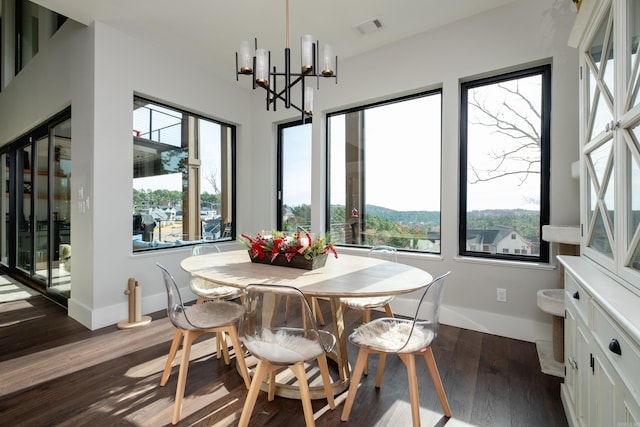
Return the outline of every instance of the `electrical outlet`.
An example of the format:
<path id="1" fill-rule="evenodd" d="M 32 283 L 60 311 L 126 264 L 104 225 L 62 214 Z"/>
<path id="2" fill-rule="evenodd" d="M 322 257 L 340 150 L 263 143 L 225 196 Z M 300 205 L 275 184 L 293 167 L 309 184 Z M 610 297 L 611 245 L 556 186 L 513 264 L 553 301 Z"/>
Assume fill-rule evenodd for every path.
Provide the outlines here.
<path id="1" fill-rule="evenodd" d="M 507 290 L 504 288 L 497 288 L 497 301 L 500 302 L 507 302 Z"/>

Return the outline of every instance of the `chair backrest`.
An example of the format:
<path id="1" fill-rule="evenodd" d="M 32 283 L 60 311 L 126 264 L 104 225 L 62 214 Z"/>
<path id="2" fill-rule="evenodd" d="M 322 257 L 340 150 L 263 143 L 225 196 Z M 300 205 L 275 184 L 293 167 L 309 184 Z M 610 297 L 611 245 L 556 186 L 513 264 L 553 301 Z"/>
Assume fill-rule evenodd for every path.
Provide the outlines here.
<path id="1" fill-rule="evenodd" d="M 379 245 L 377 246 L 373 246 L 370 250 L 368 254 L 369 257 L 386 260 L 386 261 L 397 262 L 397 250 L 395 247 L 384 245 Z"/>
<path id="2" fill-rule="evenodd" d="M 207 254 L 212 253 L 216 253 L 221 252 L 221 251 L 218 245 L 210 243 L 202 243 L 204 244 L 200 244 L 193 246 L 192 251 L 192 255 L 194 256 Z"/>
<path id="3" fill-rule="evenodd" d="M 417 347 L 426 347 L 437 337 L 439 326 L 439 315 L 443 292 L 443 287 L 445 279 L 450 273 L 449 271 L 430 282 L 426 287 L 417 306 L 415 315 L 412 322 L 410 332 L 406 341 L 403 346 L 397 350 L 400 351 L 409 347 L 413 350 Z"/>
<path id="4" fill-rule="evenodd" d="M 332 350 L 336 342 L 332 335 L 318 330 L 315 318 L 304 296 L 300 290 L 294 287 L 281 285 L 250 285 L 245 288 L 244 315 L 240 324 L 240 339 L 251 353 L 259 359 L 263 359 L 275 364 L 287 365 L 301 361 L 305 361 L 314 359 L 324 352 Z M 289 304 L 290 315 L 285 320 L 285 308 Z M 328 342 L 327 335 L 332 341 Z"/>
<path id="5" fill-rule="evenodd" d="M 186 315 L 184 305 L 177 285 L 175 280 L 169 271 L 165 267 L 158 263 L 156 263 L 162 273 L 163 278 L 167 293 L 168 300 L 167 309 L 167 314 L 172 324 L 179 328 L 184 328 L 187 326 L 195 327 L 189 321 Z"/>

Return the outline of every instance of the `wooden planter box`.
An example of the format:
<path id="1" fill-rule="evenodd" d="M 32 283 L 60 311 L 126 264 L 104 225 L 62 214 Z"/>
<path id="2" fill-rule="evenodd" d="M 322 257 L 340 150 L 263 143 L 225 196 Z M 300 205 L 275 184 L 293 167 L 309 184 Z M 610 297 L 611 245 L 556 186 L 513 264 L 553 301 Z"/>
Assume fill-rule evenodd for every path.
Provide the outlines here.
<path id="1" fill-rule="evenodd" d="M 251 251 L 248 251 L 251 261 L 255 263 L 267 264 L 286 267 L 297 268 L 301 269 L 312 270 L 323 267 L 325 265 L 328 255 L 327 253 L 322 254 L 312 259 L 308 260 L 300 255 L 295 255 L 289 262 L 283 254 L 278 255 L 272 262 L 269 254 L 262 259 L 257 258 L 259 257 L 251 258 Z"/>

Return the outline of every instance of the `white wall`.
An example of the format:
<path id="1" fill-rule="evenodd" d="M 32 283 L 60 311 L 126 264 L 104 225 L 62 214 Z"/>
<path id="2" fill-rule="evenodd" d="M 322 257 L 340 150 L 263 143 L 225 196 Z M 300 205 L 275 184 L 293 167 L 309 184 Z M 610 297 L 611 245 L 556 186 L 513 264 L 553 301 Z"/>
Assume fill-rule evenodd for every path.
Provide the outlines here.
<path id="1" fill-rule="evenodd" d="M 164 263 L 179 279 L 187 280 L 177 265 L 188 253 L 187 248 L 136 255 L 131 254 L 132 170 L 132 97 L 135 92 L 238 125 L 237 216 L 239 232 L 259 230 L 275 226 L 275 123 L 299 116 L 285 111 L 265 112 L 262 92 L 248 90 L 227 76 L 216 78 L 195 59 L 182 57 L 182 52 L 167 52 L 141 43 L 101 22 L 85 28 L 71 22 L 55 35 L 50 46 L 36 57 L 0 96 L 0 141 L 7 142 L 66 105 L 72 104 L 73 147 L 72 196 L 72 240 L 74 247 L 72 297 L 69 303 L 69 314 L 94 330 L 127 317 L 126 286 L 128 277 L 134 277 L 142 284 L 144 313 L 161 309 L 167 303 L 155 262 Z M 442 214 L 442 256 L 406 255 L 400 260 L 425 269 L 435 275 L 451 269 L 453 273 L 446 285 L 443 322 L 526 340 L 550 337 L 550 318 L 536 308 L 536 290 L 558 285 L 558 271 L 547 266 L 477 261 L 457 258 L 457 198 L 447 196 L 457 194 L 459 81 L 519 65 L 551 60 L 553 65 L 552 126 L 551 222 L 555 224 L 578 224 L 578 182 L 570 177 L 570 163 L 578 159 L 577 126 L 577 53 L 565 44 L 575 16 L 571 2 L 551 0 L 519 2 L 353 58 L 341 59 L 339 85 L 324 81 L 315 98 L 312 221 L 314 230 L 322 229 L 324 197 L 324 119 L 320 113 L 434 87 L 443 87 Z M 508 303 L 496 303 L 496 287 L 507 288 Z M 409 299 L 398 299 L 394 309 L 405 313 Z"/>

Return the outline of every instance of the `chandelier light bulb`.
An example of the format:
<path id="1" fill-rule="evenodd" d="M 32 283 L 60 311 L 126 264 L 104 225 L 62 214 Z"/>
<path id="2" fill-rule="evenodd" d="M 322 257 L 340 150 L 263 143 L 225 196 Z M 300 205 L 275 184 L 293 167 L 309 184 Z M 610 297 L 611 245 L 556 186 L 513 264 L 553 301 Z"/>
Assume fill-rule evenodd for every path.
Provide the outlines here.
<path id="1" fill-rule="evenodd" d="M 253 71 L 253 60 L 251 52 L 251 49 L 249 41 L 242 41 L 240 45 L 240 49 L 239 54 L 240 58 L 240 73 L 245 74 L 251 74 Z"/>
<path id="2" fill-rule="evenodd" d="M 325 43 L 323 51 L 323 65 L 322 74 L 325 76 L 333 76 L 335 67 L 334 62 L 333 51 L 331 45 Z"/>
<path id="3" fill-rule="evenodd" d="M 313 38 L 311 34 L 306 34 L 302 36 L 301 43 L 301 67 L 302 73 L 307 73 L 313 69 Z"/>
<path id="4" fill-rule="evenodd" d="M 268 52 L 264 49 L 261 48 L 256 50 L 256 66 L 255 75 L 256 83 L 263 87 L 269 87 L 269 74 L 268 69 L 269 67 Z"/>
<path id="5" fill-rule="evenodd" d="M 311 116 L 312 115 L 313 107 L 313 89 L 310 85 L 305 87 L 304 98 L 304 111 L 307 115 Z"/>

